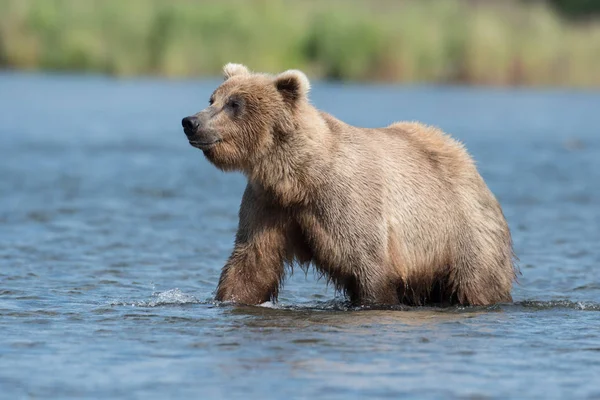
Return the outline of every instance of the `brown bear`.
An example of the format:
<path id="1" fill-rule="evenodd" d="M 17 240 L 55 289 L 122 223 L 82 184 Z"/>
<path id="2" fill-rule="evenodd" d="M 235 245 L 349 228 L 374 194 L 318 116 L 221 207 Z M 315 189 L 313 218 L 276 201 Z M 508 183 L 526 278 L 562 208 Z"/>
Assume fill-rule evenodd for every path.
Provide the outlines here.
<path id="1" fill-rule="evenodd" d="M 222 271 L 216 294 L 216 300 L 255 304 L 277 299 L 286 266 L 295 263 L 307 268 L 310 263 L 355 304 L 410 305 L 439 304 L 485 305 L 511 301 L 511 287 L 516 273 L 510 233 L 499 204 L 484 182 L 464 147 L 438 129 L 413 122 L 399 122 L 383 128 L 370 129 L 351 126 L 312 106 L 308 99 L 310 84 L 304 73 L 292 69 L 275 76 L 251 72 L 243 65 L 229 64 L 224 67 L 225 81 L 215 90 L 206 109 L 183 119 L 182 124 L 191 145 L 201 150 L 209 161 L 221 170 L 240 170 L 248 179 L 242 200 L 234 249 Z"/>

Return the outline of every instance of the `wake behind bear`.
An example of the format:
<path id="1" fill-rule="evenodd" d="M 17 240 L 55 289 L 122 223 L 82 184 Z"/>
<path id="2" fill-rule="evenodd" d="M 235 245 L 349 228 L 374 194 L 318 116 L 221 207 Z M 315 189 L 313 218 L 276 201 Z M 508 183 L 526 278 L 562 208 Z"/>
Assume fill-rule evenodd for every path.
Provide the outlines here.
<path id="1" fill-rule="evenodd" d="M 251 72 L 243 65 L 229 64 L 224 67 L 225 80 L 212 94 L 209 107 L 183 120 L 182 125 L 191 145 L 201 150 L 209 161 L 221 170 L 239 170 L 248 178 L 239 213 L 239 223 L 233 251 L 222 271 L 216 295 L 217 300 L 253 304 L 276 300 L 288 264 L 313 265 L 355 304 L 410 305 L 441 304 L 485 305 L 511 301 L 511 288 L 515 275 L 511 236 L 499 204 L 480 176 L 472 159 L 462 145 L 437 129 L 416 123 L 396 123 L 384 128 L 370 129 L 351 126 L 312 106 L 307 98 L 311 83 L 301 71 L 290 70 L 275 76 Z"/>

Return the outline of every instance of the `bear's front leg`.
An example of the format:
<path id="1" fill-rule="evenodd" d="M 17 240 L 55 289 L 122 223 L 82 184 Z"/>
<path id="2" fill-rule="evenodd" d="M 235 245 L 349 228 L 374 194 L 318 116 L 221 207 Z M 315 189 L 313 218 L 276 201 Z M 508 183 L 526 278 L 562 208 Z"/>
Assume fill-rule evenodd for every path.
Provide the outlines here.
<path id="1" fill-rule="evenodd" d="M 280 209 L 262 203 L 248 184 L 243 197 L 239 215 L 240 219 L 233 252 L 222 271 L 217 290 L 216 299 L 220 301 L 231 301 L 244 304 L 259 304 L 277 298 L 280 285 L 284 275 L 284 265 L 286 254 L 286 245 L 285 218 Z"/>

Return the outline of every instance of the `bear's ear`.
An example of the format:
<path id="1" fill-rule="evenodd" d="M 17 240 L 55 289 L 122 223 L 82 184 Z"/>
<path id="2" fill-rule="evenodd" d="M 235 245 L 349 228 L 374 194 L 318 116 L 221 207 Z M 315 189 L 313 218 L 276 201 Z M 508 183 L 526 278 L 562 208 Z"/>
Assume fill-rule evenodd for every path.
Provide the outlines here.
<path id="1" fill-rule="evenodd" d="M 223 67 L 223 72 L 225 80 L 226 80 L 236 75 L 248 75 L 250 74 L 250 70 L 245 66 L 241 64 L 229 63 Z"/>
<path id="2" fill-rule="evenodd" d="M 275 77 L 275 84 L 277 89 L 281 94 L 286 102 L 293 104 L 298 100 L 302 98 L 306 98 L 310 89 L 310 83 L 306 75 L 302 72 L 298 70 L 289 70 L 280 74 Z"/>

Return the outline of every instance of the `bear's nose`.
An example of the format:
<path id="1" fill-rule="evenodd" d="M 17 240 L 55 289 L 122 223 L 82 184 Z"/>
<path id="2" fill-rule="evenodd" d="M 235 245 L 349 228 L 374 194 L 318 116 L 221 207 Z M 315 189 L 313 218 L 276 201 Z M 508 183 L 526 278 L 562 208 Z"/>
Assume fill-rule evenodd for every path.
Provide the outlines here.
<path id="1" fill-rule="evenodd" d="M 182 125 L 186 134 L 191 134 L 195 133 L 199 125 L 199 121 L 197 117 L 191 116 L 192 117 L 187 117 L 182 119 Z"/>

